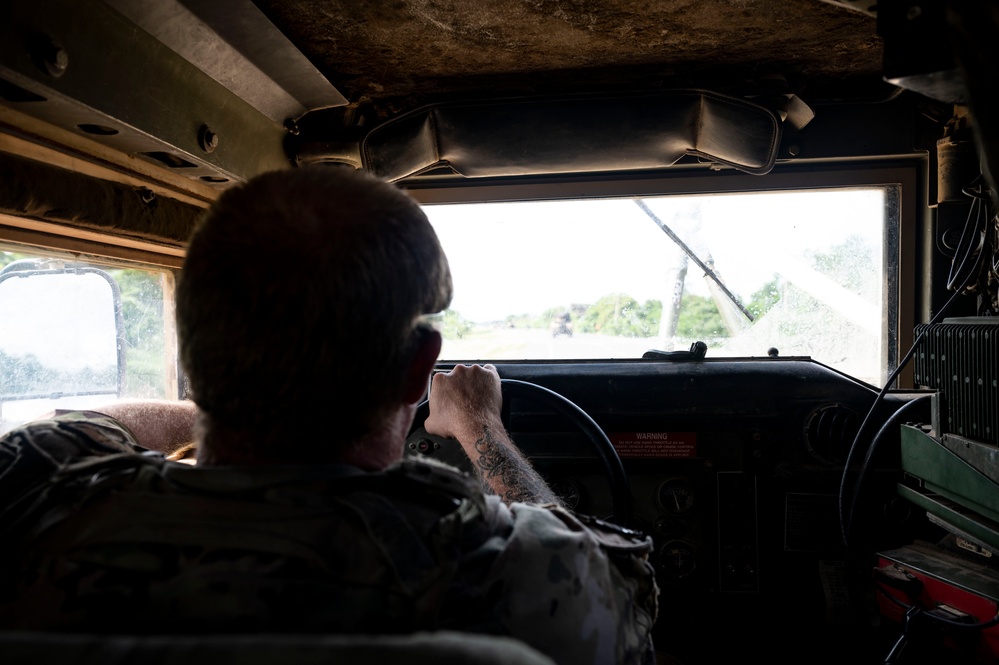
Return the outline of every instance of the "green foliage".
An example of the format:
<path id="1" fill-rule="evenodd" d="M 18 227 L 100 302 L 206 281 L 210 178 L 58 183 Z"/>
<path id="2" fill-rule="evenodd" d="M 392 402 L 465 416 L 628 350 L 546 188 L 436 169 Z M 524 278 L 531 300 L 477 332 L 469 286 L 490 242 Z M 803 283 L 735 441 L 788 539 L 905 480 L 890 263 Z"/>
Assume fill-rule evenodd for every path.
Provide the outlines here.
<path id="1" fill-rule="evenodd" d="M 662 312 L 662 303 L 658 300 L 650 300 L 641 305 L 633 298 L 625 294 L 612 294 L 603 297 L 587 309 L 576 320 L 577 330 L 581 332 L 592 332 L 611 335 L 631 337 L 651 337 L 657 334 Z"/>
<path id="2" fill-rule="evenodd" d="M 125 343 L 125 379 L 124 394 L 131 397 L 166 397 L 168 389 L 166 382 L 166 350 L 163 288 L 160 273 L 139 270 L 109 269 L 109 273 L 119 287 Z M 51 391 L 57 387 L 65 386 L 65 391 L 92 389 L 96 386 L 114 386 L 118 383 L 113 369 L 97 371 L 88 368 L 72 374 L 60 374 L 44 368 L 34 356 L 14 358 L 0 354 L 0 370 L 3 374 L 3 390 L 8 394 L 31 394 Z M 0 252 L 0 268 L 20 259 L 35 257 L 9 252 Z"/>
<path id="3" fill-rule="evenodd" d="M 531 322 L 529 327 L 546 327 L 550 325 L 552 321 L 566 312 L 566 309 L 562 307 L 553 307 L 542 312 L 541 316 Z"/>
<path id="4" fill-rule="evenodd" d="M 33 258 L 27 255 L 18 253 L 0 251 L 0 270 L 14 261 L 26 258 Z"/>
<path id="5" fill-rule="evenodd" d="M 881 277 L 880 270 L 871 269 L 880 265 L 880 261 L 874 256 L 871 246 L 858 236 L 854 235 L 847 238 L 844 242 L 829 248 L 828 252 L 814 254 L 811 259 L 815 269 L 854 293 L 872 299 L 876 299 Z"/>
<path id="6" fill-rule="evenodd" d="M 841 243 L 830 248 L 827 252 L 817 253 L 811 256 L 812 268 L 847 289 L 871 300 L 876 300 L 880 283 L 880 271 L 875 269 L 879 264 L 870 245 L 858 236 L 851 236 Z M 783 301 L 787 309 L 800 313 L 815 312 L 822 306 L 820 302 L 794 284 L 774 274 L 772 279 L 753 293 L 747 307 L 756 319 L 766 313 L 778 303 Z M 782 322 L 784 332 L 791 335 L 790 322 Z"/>
<path id="7" fill-rule="evenodd" d="M 449 339 L 460 339 L 472 329 L 473 325 L 467 321 L 456 311 L 449 309 L 443 312 L 440 331 L 443 337 Z"/>
<path id="8" fill-rule="evenodd" d="M 164 333 L 164 303 L 160 274 L 137 270 L 110 270 L 109 272 L 118 284 L 121 296 L 126 350 L 126 377 L 127 395 L 134 397 L 166 397 L 167 389 L 164 372 L 164 360 L 166 356 Z"/>
<path id="9" fill-rule="evenodd" d="M 58 371 L 42 365 L 34 355 L 12 356 L 0 350 L 0 397 L 43 395 L 59 392 L 71 393 L 75 390 L 93 390 L 97 388 L 109 387 L 113 388 L 117 382 L 113 365 L 98 371 L 88 366 L 74 372 Z"/>
<path id="10" fill-rule="evenodd" d="M 746 308 L 753 316 L 755 320 L 767 312 L 777 303 L 782 299 L 783 295 L 784 286 L 779 278 L 776 275 L 753 294 Z"/>
<path id="11" fill-rule="evenodd" d="M 56 372 L 46 369 L 33 354 L 25 357 L 13 357 L 0 350 L 0 396 L 15 396 L 33 394 L 41 390 L 41 386 L 50 385 Z"/>
<path id="12" fill-rule="evenodd" d="M 503 321 L 503 325 L 508 328 L 536 328 L 544 326 L 543 317 L 539 317 L 527 314 L 522 314 L 518 315 L 508 315 Z"/>
<path id="13" fill-rule="evenodd" d="M 682 298 L 677 324 L 676 336 L 684 338 L 693 339 L 700 339 L 726 337 L 728 333 L 721 316 L 715 304 L 711 298 L 685 293 Z"/>

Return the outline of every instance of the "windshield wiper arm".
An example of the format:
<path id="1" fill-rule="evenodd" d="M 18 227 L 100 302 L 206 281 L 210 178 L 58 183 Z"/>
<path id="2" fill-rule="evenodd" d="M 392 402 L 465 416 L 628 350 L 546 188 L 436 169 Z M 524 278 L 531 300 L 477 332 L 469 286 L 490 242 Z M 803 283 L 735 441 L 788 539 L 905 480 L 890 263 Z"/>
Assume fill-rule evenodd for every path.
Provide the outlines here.
<path id="1" fill-rule="evenodd" d="M 748 311 L 734 294 L 727 288 L 714 271 L 691 250 L 667 224 L 660 219 L 647 205 L 642 199 L 634 199 L 636 204 L 699 266 L 709 278 L 713 280 L 730 300 L 746 317 L 751 323 L 755 320 L 752 314 Z"/>

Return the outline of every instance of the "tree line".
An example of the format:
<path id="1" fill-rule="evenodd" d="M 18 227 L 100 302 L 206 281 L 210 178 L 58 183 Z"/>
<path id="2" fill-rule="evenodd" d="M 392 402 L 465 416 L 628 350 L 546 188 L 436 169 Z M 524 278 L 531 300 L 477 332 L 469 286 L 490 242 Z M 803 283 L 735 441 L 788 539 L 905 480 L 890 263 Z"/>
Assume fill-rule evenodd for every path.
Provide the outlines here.
<path id="1" fill-rule="evenodd" d="M 555 318 L 568 313 L 575 332 L 632 337 L 656 337 L 663 314 L 662 300 L 653 299 L 641 302 L 625 293 L 611 293 L 593 303 L 573 304 L 551 307 L 539 314 L 522 314 L 509 316 L 499 323 L 505 327 L 547 329 Z M 815 252 L 809 258 L 813 268 L 849 290 L 872 300 L 876 298 L 880 273 L 872 268 L 876 263 L 872 248 L 860 237 L 853 236 L 823 252 Z M 690 339 L 715 339 L 729 336 L 717 306 L 711 298 L 683 292 L 675 336 Z M 772 278 L 753 293 L 743 305 L 755 320 L 783 301 L 802 311 L 812 311 L 820 305 L 815 299 L 775 273 Z M 444 313 L 442 333 L 445 337 L 459 338 L 474 331 L 476 324 L 465 319 L 459 312 L 449 310 Z"/>

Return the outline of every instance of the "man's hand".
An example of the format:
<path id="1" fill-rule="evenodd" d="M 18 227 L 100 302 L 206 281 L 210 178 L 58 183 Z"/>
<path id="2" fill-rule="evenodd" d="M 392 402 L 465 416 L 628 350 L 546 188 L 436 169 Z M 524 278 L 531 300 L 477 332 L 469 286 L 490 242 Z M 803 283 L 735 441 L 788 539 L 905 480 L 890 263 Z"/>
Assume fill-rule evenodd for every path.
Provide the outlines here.
<path id="1" fill-rule="evenodd" d="M 498 431 L 503 429 L 500 414 L 502 406 L 501 384 L 498 374 L 493 365 L 458 365 L 449 373 L 436 373 L 432 379 L 430 394 L 430 414 L 424 426 L 432 434 L 456 439 L 461 442 L 477 439 L 486 427 Z"/>
<path id="2" fill-rule="evenodd" d="M 502 400 L 499 377 L 493 365 L 456 366 L 450 373 L 438 373 L 433 376 L 430 393 L 430 414 L 424 425 L 429 434 L 457 439 L 474 465 L 481 481 L 506 502 L 559 503 L 557 498 L 510 439 L 503 426 L 500 415 Z"/>

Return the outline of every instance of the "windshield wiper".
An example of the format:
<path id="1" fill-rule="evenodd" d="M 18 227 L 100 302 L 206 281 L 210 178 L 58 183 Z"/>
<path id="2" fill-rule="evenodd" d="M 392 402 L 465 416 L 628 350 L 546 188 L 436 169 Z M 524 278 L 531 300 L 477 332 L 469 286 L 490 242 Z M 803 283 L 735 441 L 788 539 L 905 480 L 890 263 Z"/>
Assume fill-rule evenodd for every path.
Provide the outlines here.
<path id="1" fill-rule="evenodd" d="M 642 199 L 634 199 L 636 204 L 676 243 L 678 247 L 702 269 L 706 275 L 716 283 L 723 293 L 741 312 L 751 323 L 755 320 L 753 316 L 743 305 L 739 300 L 724 284 L 713 269 L 698 257 L 679 237 L 673 230 L 654 213 Z"/>

